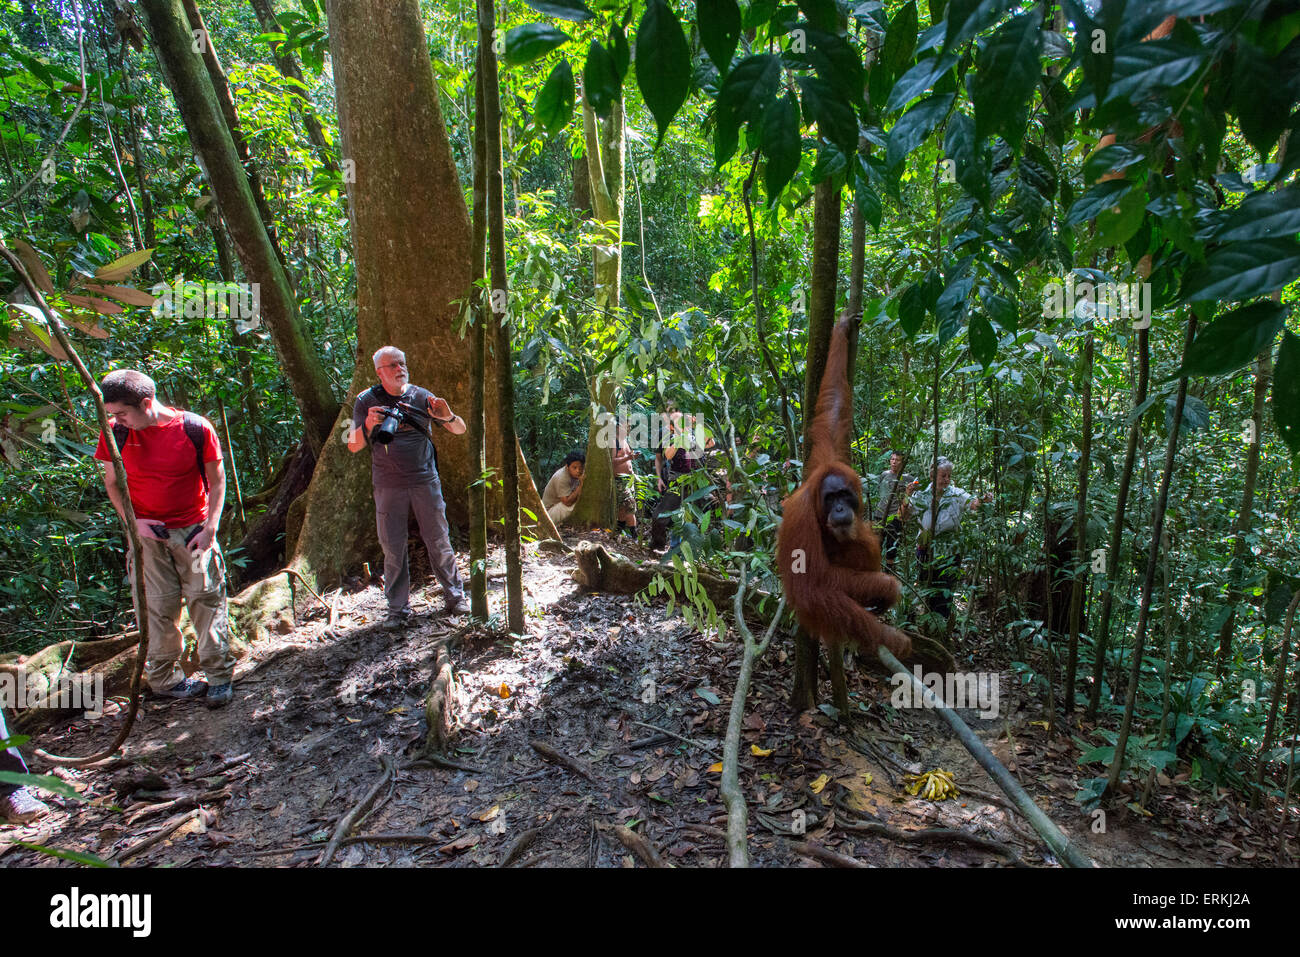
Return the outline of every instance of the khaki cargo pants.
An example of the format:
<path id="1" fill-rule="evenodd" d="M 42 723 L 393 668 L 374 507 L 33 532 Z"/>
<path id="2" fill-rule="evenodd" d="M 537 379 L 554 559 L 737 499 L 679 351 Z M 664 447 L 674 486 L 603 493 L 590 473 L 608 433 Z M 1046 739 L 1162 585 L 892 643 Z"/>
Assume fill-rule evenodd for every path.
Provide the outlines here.
<path id="1" fill-rule="evenodd" d="M 230 683 L 236 661 L 230 652 L 224 560 L 217 543 L 197 555 L 186 546 L 186 537 L 195 527 L 168 529 L 168 541 L 141 538 L 149 631 L 149 645 L 144 676 L 149 688 L 156 692 L 166 691 L 186 678 L 181 665 L 184 647 L 179 625 L 183 598 L 196 635 L 198 659 L 210 685 Z M 137 595 L 131 553 L 127 551 L 127 569 L 138 621 L 143 620 Z"/>

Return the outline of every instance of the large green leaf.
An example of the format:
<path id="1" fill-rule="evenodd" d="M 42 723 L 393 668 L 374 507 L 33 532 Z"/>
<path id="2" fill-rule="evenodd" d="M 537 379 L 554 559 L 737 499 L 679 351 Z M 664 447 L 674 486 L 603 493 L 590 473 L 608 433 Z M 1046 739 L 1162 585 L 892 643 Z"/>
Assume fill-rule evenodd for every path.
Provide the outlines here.
<path id="1" fill-rule="evenodd" d="M 1225 223 L 1215 233 L 1215 239 L 1221 241 L 1237 241 L 1253 239 L 1294 237 L 1300 230 L 1300 188 L 1290 187 L 1273 191 L 1260 192 L 1247 197 L 1230 215 Z"/>
<path id="2" fill-rule="evenodd" d="M 836 0 L 797 0 L 797 5 L 805 14 L 810 24 L 821 30 L 828 31 L 835 31 L 838 27 L 838 14 Z"/>
<path id="3" fill-rule="evenodd" d="M 764 181 L 769 205 L 774 204 L 798 167 L 800 159 L 801 145 L 799 111 L 795 97 L 787 93 L 767 110 L 764 120 L 761 145 L 766 160 L 765 177 Z"/>
<path id="4" fill-rule="evenodd" d="M 1104 102 L 1150 94 L 1156 88 L 1175 86 L 1192 77 L 1202 67 L 1206 52 L 1168 39 L 1132 43 L 1116 52 L 1111 80 Z"/>
<path id="5" fill-rule="evenodd" d="M 969 194 L 976 197 L 986 208 L 990 201 L 990 172 L 983 148 L 976 145 L 973 122 L 965 113 L 955 112 L 950 117 L 946 130 L 944 147 L 947 159 L 953 161 L 957 180 Z"/>
<path id="6" fill-rule="evenodd" d="M 931 134 L 947 114 L 955 98 L 954 93 L 932 95 L 917 103 L 894 124 L 890 131 L 886 154 L 887 166 L 893 169 Z"/>
<path id="7" fill-rule="evenodd" d="M 1245 365 L 1272 343 L 1285 323 L 1290 308 L 1271 301 L 1260 301 L 1234 310 L 1204 327 L 1197 335 L 1187 352 L 1183 366 L 1174 376 L 1213 376 L 1233 371 Z"/>
<path id="8" fill-rule="evenodd" d="M 774 54 L 760 54 L 743 59 L 727 76 L 719 92 L 716 103 L 715 162 L 719 168 L 734 154 L 738 142 L 739 126 L 743 121 L 757 125 L 765 108 L 775 97 L 779 88 L 781 76 L 781 61 Z"/>
<path id="9" fill-rule="evenodd" d="M 630 50 L 623 27 L 616 22 L 610 26 L 609 37 L 609 50 L 621 83 L 625 79 L 630 62 Z"/>
<path id="10" fill-rule="evenodd" d="M 1018 123 L 1018 114 L 1035 89 L 1040 73 L 1040 56 L 1042 44 L 1041 11 L 1036 8 L 1030 12 L 1014 17 L 999 27 L 985 45 L 978 58 L 978 70 L 973 80 L 972 99 L 975 110 L 975 131 L 977 140 L 982 140 L 993 133 L 1004 132 L 1012 139 L 1007 127 Z"/>
<path id="11" fill-rule="evenodd" d="M 508 67 L 514 67 L 534 61 L 567 42 L 570 38 L 567 34 L 550 24 L 534 23 L 513 28 L 507 31 L 505 39 L 504 64 Z"/>
<path id="12" fill-rule="evenodd" d="M 1013 6 L 1015 0 L 952 0 L 947 7 L 947 26 L 943 51 L 949 50 L 956 45 L 964 42 L 994 23 L 1004 13 Z"/>
<path id="13" fill-rule="evenodd" d="M 901 108 L 934 85 L 936 81 L 956 65 L 958 58 L 955 54 L 946 54 L 939 57 L 933 57 L 922 60 L 908 70 L 894 83 L 885 106 L 885 112 L 893 112 Z"/>
<path id="14" fill-rule="evenodd" d="M 576 22 L 581 22 L 591 19 L 594 15 L 590 9 L 580 0 L 524 0 L 529 6 L 541 13 L 559 18 Z"/>
<path id="15" fill-rule="evenodd" d="M 857 148 L 858 132 L 856 116 L 851 105 L 837 94 L 830 84 L 818 77 L 800 77 L 797 82 L 802 95 L 803 113 L 814 120 L 822 137 L 833 143 L 847 156 L 853 155 Z"/>
<path id="16" fill-rule="evenodd" d="M 556 65 L 539 91 L 534 103 L 534 119 L 547 133 L 554 134 L 560 131 L 572 117 L 575 106 L 575 84 L 570 63 L 566 58 Z"/>
<path id="17" fill-rule="evenodd" d="M 1273 379 L 1272 404 L 1275 423 L 1280 434 L 1294 455 L 1300 456 L 1300 337 L 1287 330 L 1284 334 Z"/>
<path id="18" fill-rule="evenodd" d="M 1294 82 L 1279 82 L 1282 77 L 1294 77 L 1297 73 L 1297 44 L 1293 43 L 1274 60 L 1267 59 L 1263 50 L 1239 36 L 1233 50 L 1232 69 L 1232 110 L 1247 141 L 1265 156 L 1271 153 L 1292 112 L 1292 102 L 1295 95 Z"/>
<path id="19" fill-rule="evenodd" d="M 936 304 L 935 312 L 938 323 L 939 343 L 943 345 L 955 338 L 960 329 L 968 308 L 973 282 L 971 277 L 967 276 L 951 280 L 940 295 Z"/>
<path id="20" fill-rule="evenodd" d="M 1125 180 L 1110 180 L 1091 187 L 1070 206 L 1064 225 L 1069 226 L 1094 218 L 1100 213 L 1117 205 L 1125 194 L 1131 190 L 1134 184 Z"/>
<path id="21" fill-rule="evenodd" d="M 925 293 L 920 284 L 912 284 L 903 290 L 899 298 L 899 305 L 898 309 L 900 326 L 908 337 L 914 337 L 920 330 L 924 324 L 927 313 L 927 306 Z"/>
<path id="22" fill-rule="evenodd" d="M 1185 275 L 1180 300 L 1185 301 L 1216 300 L 1246 300 L 1281 288 L 1300 275 L 1300 244 L 1293 238 L 1253 240 L 1229 244 L 1210 253 L 1204 264 L 1193 268 Z"/>
<path id="23" fill-rule="evenodd" d="M 608 116 L 614 102 L 621 99 L 622 92 L 616 66 L 610 52 L 598 41 L 593 40 L 590 45 L 583 72 L 584 97 L 598 116 L 604 117 Z"/>
<path id="24" fill-rule="evenodd" d="M 996 355 L 997 349 L 997 337 L 987 316 L 982 313 L 973 313 L 969 325 L 969 339 L 972 356 L 986 368 Z"/>
<path id="25" fill-rule="evenodd" d="M 697 16 L 701 42 L 710 59 L 722 75 L 727 72 L 736 48 L 741 30 L 741 14 L 736 0 L 697 0 Z"/>
<path id="26" fill-rule="evenodd" d="M 879 65 L 891 78 L 899 75 L 912 57 L 918 34 L 918 15 L 915 0 L 910 0 L 895 14 L 889 25 L 879 59 Z"/>
<path id="27" fill-rule="evenodd" d="M 665 0 L 649 0 L 646 11 L 639 25 L 636 41 L 637 82 L 647 106 L 654 117 L 658 128 L 656 147 L 661 143 L 669 125 L 688 95 L 692 73 L 690 50 L 680 23 Z"/>

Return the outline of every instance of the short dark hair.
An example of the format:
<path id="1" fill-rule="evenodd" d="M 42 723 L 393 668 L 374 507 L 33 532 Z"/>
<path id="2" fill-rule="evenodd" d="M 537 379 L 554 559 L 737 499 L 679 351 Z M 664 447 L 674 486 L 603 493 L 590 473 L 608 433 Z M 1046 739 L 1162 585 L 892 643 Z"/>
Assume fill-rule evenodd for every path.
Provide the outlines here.
<path id="1" fill-rule="evenodd" d="M 124 369 L 113 371 L 107 374 L 99 384 L 105 402 L 119 403 L 131 406 L 138 406 L 146 398 L 154 398 L 156 394 L 155 383 L 148 375 L 135 370 Z"/>
<path id="2" fill-rule="evenodd" d="M 567 454 L 564 459 L 561 467 L 567 468 L 571 463 L 576 462 L 583 463 L 585 468 L 585 453 L 575 450 Z"/>

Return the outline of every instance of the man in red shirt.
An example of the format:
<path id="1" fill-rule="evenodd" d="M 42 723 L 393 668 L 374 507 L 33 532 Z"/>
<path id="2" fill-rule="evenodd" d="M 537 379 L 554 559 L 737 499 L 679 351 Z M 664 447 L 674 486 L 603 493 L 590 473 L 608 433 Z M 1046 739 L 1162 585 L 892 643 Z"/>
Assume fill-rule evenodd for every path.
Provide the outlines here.
<path id="1" fill-rule="evenodd" d="M 126 472 L 142 548 L 146 609 L 140 608 L 128 549 L 127 562 L 138 620 L 147 613 L 150 637 L 145 676 L 150 690 L 157 695 L 179 698 L 206 697 L 209 708 L 222 707 L 231 700 L 234 659 L 229 649 L 224 561 L 216 537 L 224 503 L 225 477 L 220 446 L 213 426 L 203 417 L 158 403 L 153 379 L 136 370 L 117 370 L 106 375 L 101 384 L 105 408 L 114 418 L 114 430 Z M 209 681 L 186 677 L 180 663 L 184 647 L 179 625 L 183 597 L 196 635 L 199 662 Z M 113 506 L 124 518 L 124 509 L 105 435 L 101 431 L 95 458 L 103 462 L 105 486 Z"/>

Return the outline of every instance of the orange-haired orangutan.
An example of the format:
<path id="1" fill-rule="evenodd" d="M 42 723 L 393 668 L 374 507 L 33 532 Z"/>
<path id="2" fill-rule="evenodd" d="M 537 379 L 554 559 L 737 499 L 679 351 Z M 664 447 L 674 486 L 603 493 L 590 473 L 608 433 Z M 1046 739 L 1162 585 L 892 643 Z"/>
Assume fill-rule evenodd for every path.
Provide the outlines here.
<path id="1" fill-rule="evenodd" d="M 911 653 L 911 641 L 905 634 L 881 622 L 876 616 L 896 603 L 900 595 L 899 582 L 881 569 L 881 550 L 875 531 L 862 517 L 861 480 L 848 464 L 852 423 L 852 393 L 847 377 L 848 328 L 853 319 L 841 318 L 834 330 L 809 432 L 810 448 L 803 485 L 783 502 L 783 516 L 777 539 L 777 557 L 786 600 L 804 629 L 827 645 L 837 707 L 845 708 L 848 694 L 843 688 L 842 643 L 853 642 L 871 656 L 881 643 L 902 659 Z"/>

